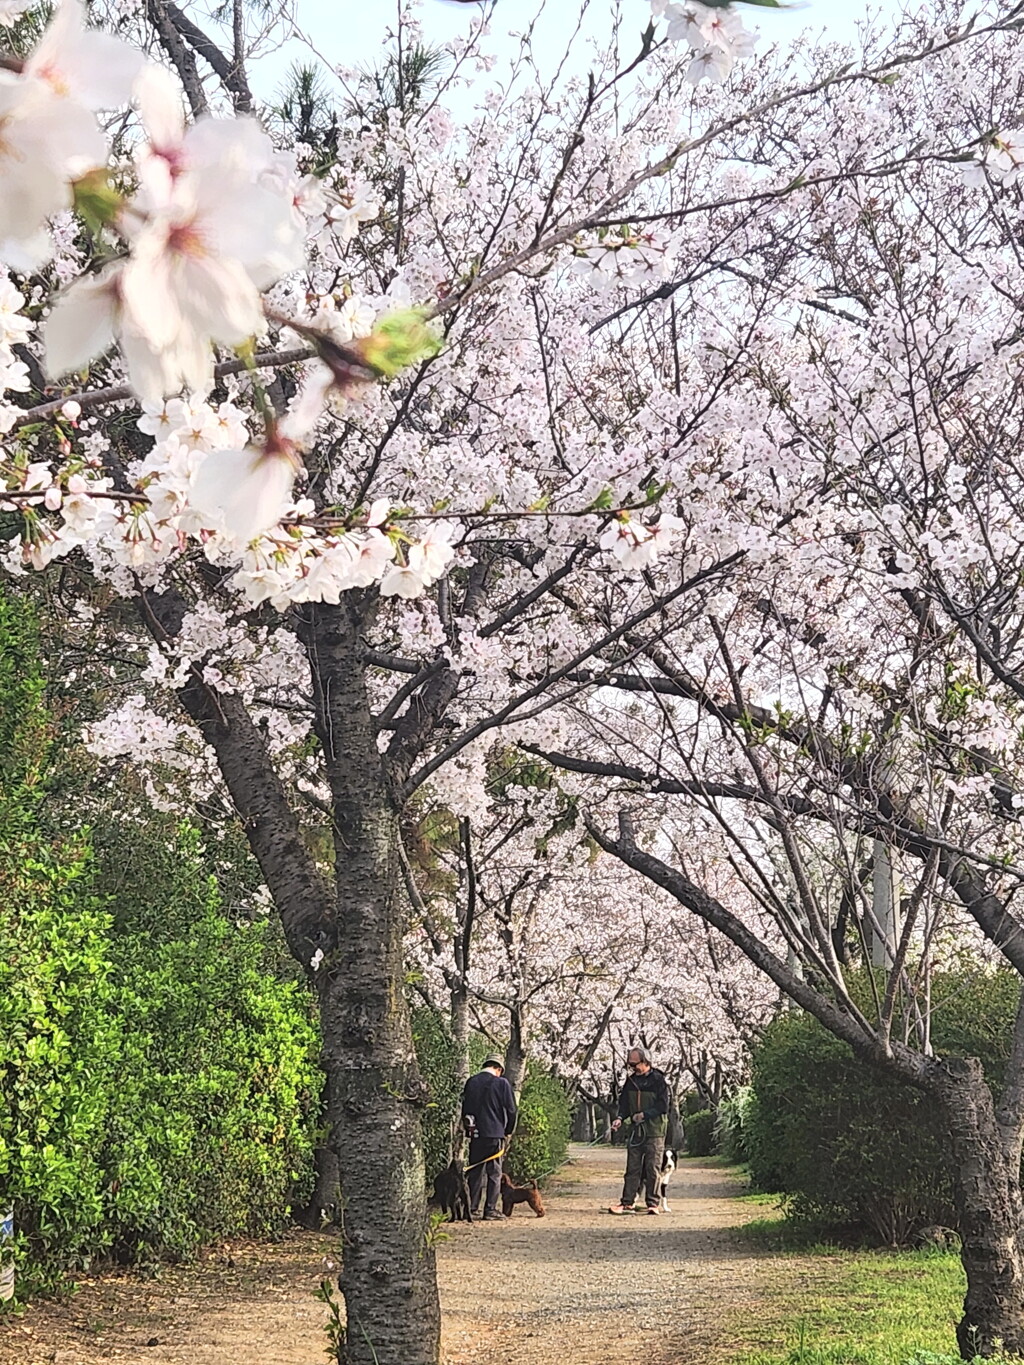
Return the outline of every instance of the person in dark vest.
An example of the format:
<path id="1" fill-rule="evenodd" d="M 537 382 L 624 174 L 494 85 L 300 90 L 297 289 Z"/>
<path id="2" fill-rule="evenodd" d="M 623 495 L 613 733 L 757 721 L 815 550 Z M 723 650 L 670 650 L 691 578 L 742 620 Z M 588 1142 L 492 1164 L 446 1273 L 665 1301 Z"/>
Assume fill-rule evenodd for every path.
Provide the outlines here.
<path id="1" fill-rule="evenodd" d="M 517 1119 L 517 1109 L 514 1094 L 509 1083 L 504 1077 L 504 1062 L 491 1056 L 485 1062 L 482 1070 L 468 1079 L 464 1088 L 462 1102 L 462 1122 L 470 1141 L 467 1167 L 471 1215 L 478 1219 L 481 1196 L 486 1182 L 486 1196 L 483 1215 L 484 1221 L 505 1221 L 499 1206 L 503 1156 L 507 1141 L 514 1131 Z"/>
<path id="2" fill-rule="evenodd" d="M 618 1116 L 611 1126 L 616 1131 L 625 1124 L 630 1128 L 627 1143 L 627 1163 L 621 1201 L 608 1210 L 618 1215 L 636 1212 L 636 1199 L 641 1185 L 645 1186 L 647 1213 L 654 1215 L 659 1213 L 659 1185 L 667 1131 L 668 1089 L 664 1073 L 652 1067 L 650 1055 L 646 1049 L 638 1046 L 631 1049 L 627 1057 L 630 1074 L 619 1097 Z"/>

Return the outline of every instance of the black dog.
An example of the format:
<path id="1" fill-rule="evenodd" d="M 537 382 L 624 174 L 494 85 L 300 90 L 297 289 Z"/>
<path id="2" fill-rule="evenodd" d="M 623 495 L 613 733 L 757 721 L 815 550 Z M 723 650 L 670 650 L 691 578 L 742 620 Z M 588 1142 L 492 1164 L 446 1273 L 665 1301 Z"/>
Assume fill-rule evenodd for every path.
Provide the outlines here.
<path id="1" fill-rule="evenodd" d="M 468 1184 L 462 1162 L 457 1158 L 453 1158 L 449 1165 L 433 1179 L 433 1199 L 449 1216 L 449 1221 L 453 1222 L 458 1220 L 472 1222 Z"/>

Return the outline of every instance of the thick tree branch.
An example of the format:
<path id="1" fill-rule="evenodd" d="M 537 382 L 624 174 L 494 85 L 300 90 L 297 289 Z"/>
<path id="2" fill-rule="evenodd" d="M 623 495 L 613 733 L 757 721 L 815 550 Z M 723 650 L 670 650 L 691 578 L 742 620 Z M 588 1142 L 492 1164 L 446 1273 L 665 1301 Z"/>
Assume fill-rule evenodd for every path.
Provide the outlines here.
<path id="1" fill-rule="evenodd" d="M 167 14 L 163 0 L 147 0 L 147 15 L 153 25 L 160 43 L 176 70 L 184 88 L 192 115 L 195 119 L 209 111 L 208 103 L 194 54 L 184 41 Z"/>
<path id="2" fill-rule="evenodd" d="M 243 63 L 239 58 L 229 58 L 220 49 L 172 0 L 160 0 L 163 11 L 171 25 L 212 68 L 231 95 L 235 112 L 244 113 L 252 112 L 254 104 L 253 97 L 248 85 Z"/>
<path id="3" fill-rule="evenodd" d="M 899 1076 L 922 1089 L 925 1082 L 924 1058 L 897 1042 L 887 1048 L 875 1033 L 867 1033 L 834 1002 L 798 975 L 734 914 L 678 870 L 637 846 L 631 818 L 623 811 L 619 818 L 619 835 L 617 839 L 608 835 L 593 821 L 587 820 L 587 828 L 602 849 L 625 863 L 670 894 L 678 903 L 723 934 L 787 995 L 868 1061 Z"/>
<path id="4" fill-rule="evenodd" d="M 268 752 L 265 738 L 238 695 L 219 693 L 203 680 L 201 662 L 193 663 L 188 680 L 178 693 L 180 702 L 212 750 L 247 837 L 278 910 L 292 955 L 307 968 L 318 949 L 326 953 L 332 948 L 331 896 L 304 841 L 299 823 Z M 158 644 L 170 643 L 177 637 L 188 609 L 186 601 L 172 589 L 161 592 L 144 591 L 138 601 L 143 622 Z"/>
<path id="5" fill-rule="evenodd" d="M 85 410 L 116 402 L 129 401 L 138 404 L 137 396 L 128 385 L 119 385 L 100 389 L 67 394 L 59 398 L 26 410 L 18 417 L 12 429 L 16 430 L 30 424 L 46 420 L 59 414 L 66 403 L 73 399 Z M 251 364 L 256 369 L 275 369 L 312 359 L 313 353 L 307 346 L 280 351 L 258 352 Z M 250 368 L 250 363 L 240 358 L 218 363 L 214 371 L 215 377 L 219 378 L 240 373 Z"/>

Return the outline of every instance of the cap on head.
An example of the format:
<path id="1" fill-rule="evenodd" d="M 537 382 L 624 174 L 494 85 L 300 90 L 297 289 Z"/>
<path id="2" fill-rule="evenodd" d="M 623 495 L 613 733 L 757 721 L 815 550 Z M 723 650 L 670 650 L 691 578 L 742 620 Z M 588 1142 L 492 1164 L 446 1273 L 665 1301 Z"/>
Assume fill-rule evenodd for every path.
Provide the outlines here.
<path id="1" fill-rule="evenodd" d="M 483 1063 L 483 1069 L 494 1068 L 504 1072 L 505 1065 L 502 1059 L 493 1056 L 486 1059 Z"/>

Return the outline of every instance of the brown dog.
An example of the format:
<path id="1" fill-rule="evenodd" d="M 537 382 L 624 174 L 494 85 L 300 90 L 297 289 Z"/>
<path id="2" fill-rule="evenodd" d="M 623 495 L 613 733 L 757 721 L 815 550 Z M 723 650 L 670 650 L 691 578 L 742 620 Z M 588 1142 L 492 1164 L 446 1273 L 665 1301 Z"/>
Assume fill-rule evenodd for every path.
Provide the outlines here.
<path id="1" fill-rule="evenodd" d="M 506 1174 L 502 1174 L 501 1182 L 502 1211 L 506 1218 L 511 1216 L 516 1204 L 527 1203 L 539 1219 L 546 1214 L 536 1180 L 532 1180 L 523 1186 L 516 1186 Z"/>

